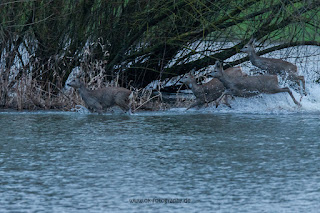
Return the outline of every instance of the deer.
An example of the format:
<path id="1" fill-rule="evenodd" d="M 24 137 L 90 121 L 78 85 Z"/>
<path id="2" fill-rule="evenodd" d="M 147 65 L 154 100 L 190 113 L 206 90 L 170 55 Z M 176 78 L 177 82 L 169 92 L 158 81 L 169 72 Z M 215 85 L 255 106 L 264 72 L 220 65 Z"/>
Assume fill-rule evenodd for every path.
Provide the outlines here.
<path id="1" fill-rule="evenodd" d="M 290 95 L 294 103 L 300 107 L 301 105 L 294 97 L 291 91 L 288 87 L 280 88 L 279 86 L 278 79 L 277 75 L 270 75 L 248 76 L 250 75 L 242 76 L 233 76 L 227 75 L 223 69 L 222 62 L 216 61 L 214 69 L 209 75 L 220 80 L 226 89 L 216 101 L 216 107 L 218 107 L 221 100 L 225 95 L 228 95 L 240 97 L 251 97 L 262 93 L 271 94 L 286 92 Z"/>
<path id="2" fill-rule="evenodd" d="M 258 56 L 255 50 L 255 46 L 254 45 L 255 39 L 251 38 L 249 41 L 240 51 L 248 54 L 250 60 L 253 65 L 263 70 L 267 73 L 272 75 L 276 75 L 279 74 L 283 76 L 284 74 L 287 75 L 287 79 L 290 81 L 294 82 L 299 85 L 300 89 L 301 99 L 302 97 L 302 92 L 305 96 L 307 95 L 305 87 L 305 80 L 304 76 L 299 76 L 297 66 L 289 62 L 279 59 L 271 58 L 267 58 Z"/>
<path id="3" fill-rule="evenodd" d="M 129 90 L 125 88 L 121 87 L 109 87 L 93 90 L 88 89 L 83 81 L 79 79 L 75 79 L 66 85 L 78 90 L 81 97 L 91 112 L 97 111 L 100 115 L 104 110 L 113 106 L 118 106 L 125 112 L 129 112 L 131 115 L 131 108 L 130 103 L 133 97 L 133 93 Z"/>
<path id="4" fill-rule="evenodd" d="M 191 73 L 189 73 L 181 79 L 181 82 L 185 83 L 192 91 L 196 98 L 196 99 L 195 103 L 194 103 L 187 108 L 187 110 L 194 107 L 198 107 L 198 108 L 203 105 L 207 104 L 218 99 L 221 95 L 225 89 L 224 85 L 218 79 L 214 78 L 205 84 L 199 85 L 194 77 Z M 228 75 L 235 76 L 245 76 L 246 74 L 242 72 L 241 67 L 231 67 L 233 68 L 229 68 L 225 71 Z M 229 107 L 231 108 L 230 104 L 228 102 L 227 96 L 224 100 L 224 104 Z"/>

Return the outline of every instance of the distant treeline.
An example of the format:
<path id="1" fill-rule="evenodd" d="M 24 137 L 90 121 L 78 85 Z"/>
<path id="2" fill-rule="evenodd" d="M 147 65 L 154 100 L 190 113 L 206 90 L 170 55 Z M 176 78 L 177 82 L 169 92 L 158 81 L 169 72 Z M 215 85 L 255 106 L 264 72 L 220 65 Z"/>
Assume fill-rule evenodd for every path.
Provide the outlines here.
<path id="1" fill-rule="evenodd" d="M 111 1 L 101 0 L 92 1 L 84 0 L 47 0 L 43 1 L 33 0 L 5 0 L 0 2 L 0 40 L 1 106 L 6 103 L 10 89 L 16 89 L 19 81 L 25 81 L 37 88 L 44 94 L 56 94 L 60 91 L 73 68 L 80 67 L 89 76 L 98 76 L 104 80 L 116 79 L 120 85 L 126 87 L 130 85 L 138 88 L 143 87 L 154 80 L 175 76 L 189 71 L 194 68 L 199 69 L 212 65 L 217 59 L 224 60 L 238 53 L 240 48 L 253 36 L 262 43 L 269 41 L 282 41 L 281 45 L 265 49 L 264 53 L 287 47 L 299 45 L 319 45 L 320 31 L 320 0 L 218 0 L 214 1 L 208 0 L 115 0 Z M 232 66 L 241 63 L 248 58 L 243 58 L 228 64 Z M 222 42 L 218 49 L 213 46 L 214 42 Z M 229 41 L 238 41 L 236 45 L 230 47 Z"/>

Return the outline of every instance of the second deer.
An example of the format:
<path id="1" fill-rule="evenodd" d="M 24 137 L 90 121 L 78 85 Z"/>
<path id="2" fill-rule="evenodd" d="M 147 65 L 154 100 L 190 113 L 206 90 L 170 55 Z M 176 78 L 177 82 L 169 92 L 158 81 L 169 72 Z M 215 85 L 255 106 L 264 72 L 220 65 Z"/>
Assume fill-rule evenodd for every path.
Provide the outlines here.
<path id="1" fill-rule="evenodd" d="M 193 75 L 192 76 L 189 72 L 185 77 L 180 80 L 187 85 L 192 91 L 196 98 L 196 102 L 187 108 L 187 110 L 194 107 L 199 107 L 203 105 L 207 104 L 218 99 L 222 94 L 224 92 L 225 88 L 221 81 L 215 78 L 206 83 L 201 85 L 197 84 L 197 82 Z M 246 74 L 242 72 L 241 68 L 239 67 L 232 67 L 234 68 L 229 68 L 225 71 L 227 75 L 236 77 L 237 76 L 245 76 Z M 231 107 L 229 103 L 228 102 L 227 97 L 225 97 L 224 102 L 228 107 Z"/>
<path id="2" fill-rule="evenodd" d="M 216 101 L 217 107 L 222 99 L 226 95 L 232 95 L 240 97 L 250 97 L 261 93 L 274 94 L 283 92 L 287 92 L 291 97 L 293 101 L 296 105 L 301 106 L 301 105 L 294 97 L 292 93 L 288 87 L 280 88 L 278 84 L 278 79 L 276 75 L 271 75 L 249 76 L 238 76 L 236 77 L 232 76 L 228 76 L 225 72 L 222 67 L 222 62 L 221 64 L 218 60 L 213 71 L 210 75 L 220 80 L 226 88 L 226 91 L 222 93 L 222 94 Z"/>

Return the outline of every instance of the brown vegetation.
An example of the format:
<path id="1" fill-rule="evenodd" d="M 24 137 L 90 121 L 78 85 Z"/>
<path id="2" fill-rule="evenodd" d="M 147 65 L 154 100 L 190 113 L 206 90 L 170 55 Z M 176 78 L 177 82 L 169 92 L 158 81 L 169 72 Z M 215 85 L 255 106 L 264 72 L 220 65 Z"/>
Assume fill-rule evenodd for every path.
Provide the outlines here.
<path id="1" fill-rule="evenodd" d="M 77 1 L 25 1 L 7 0 L 0 3 L 0 107 L 12 107 L 18 109 L 68 109 L 73 104 L 71 100 L 79 100 L 73 93 L 69 94 L 62 93 L 66 81 L 74 68 L 81 68 L 89 86 L 100 87 L 105 83 L 114 81 L 121 86 L 129 89 L 133 87 L 140 91 L 144 91 L 144 87 L 154 80 L 161 80 L 186 73 L 194 68 L 198 70 L 214 64 L 216 60 L 225 60 L 237 54 L 242 46 L 253 36 L 262 44 L 275 41 L 281 44 L 262 50 L 258 54 L 300 45 L 319 45 L 319 28 L 320 1 L 290 0 L 279 1 L 255 0 L 214 1 L 204 0 L 193 1 L 187 0 L 166 1 L 124 0 L 106 1 L 102 0 L 92 1 L 81 0 Z M 136 100 L 141 104 L 147 101 L 143 106 L 152 105 L 148 99 L 161 101 L 161 94 L 154 98 L 149 91 L 143 95 L 147 100 Z M 234 66 L 248 60 L 248 56 L 230 62 L 227 66 Z"/>

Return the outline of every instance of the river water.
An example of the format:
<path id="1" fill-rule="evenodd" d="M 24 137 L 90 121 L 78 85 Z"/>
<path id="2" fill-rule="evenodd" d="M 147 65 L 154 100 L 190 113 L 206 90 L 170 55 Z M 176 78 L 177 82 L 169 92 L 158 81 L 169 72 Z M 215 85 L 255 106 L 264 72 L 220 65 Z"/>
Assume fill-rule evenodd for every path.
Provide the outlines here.
<path id="1" fill-rule="evenodd" d="M 0 112 L 0 212 L 183 212 L 320 212 L 320 112 L 303 112 L 239 113 L 218 111 L 192 110 L 188 112 L 180 110 L 164 112 L 140 113 L 131 116 L 119 114 L 109 114 L 101 115 L 70 112 Z"/>

